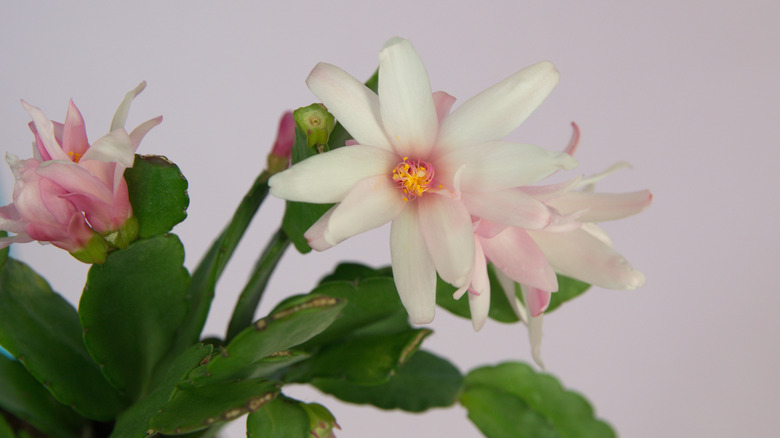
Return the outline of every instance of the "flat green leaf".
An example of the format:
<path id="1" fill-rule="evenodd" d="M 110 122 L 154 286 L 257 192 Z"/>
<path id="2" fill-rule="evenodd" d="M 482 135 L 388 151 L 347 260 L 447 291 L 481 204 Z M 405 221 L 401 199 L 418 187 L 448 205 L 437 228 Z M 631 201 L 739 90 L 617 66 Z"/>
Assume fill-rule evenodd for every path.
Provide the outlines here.
<path id="1" fill-rule="evenodd" d="M 175 359 L 171 367 L 166 370 L 164 376 L 156 387 L 148 396 L 134 404 L 119 417 L 110 438 L 133 438 L 144 437 L 150 429 L 149 420 L 166 404 L 177 389 L 177 384 L 183 380 L 190 371 L 201 364 L 212 352 L 212 345 L 198 344 L 193 346 Z"/>
<path id="2" fill-rule="evenodd" d="M 559 288 L 559 290 L 551 295 L 550 303 L 545 313 L 548 313 L 554 310 L 564 303 L 584 293 L 590 288 L 590 284 L 584 282 L 573 278 L 558 274 L 557 277 Z"/>
<path id="3" fill-rule="evenodd" d="M 79 312 L 84 333 L 84 341 L 93 358 L 101 365 L 103 372 L 110 382 L 124 394 L 135 400 L 150 391 L 153 372 L 160 359 L 169 352 L 179 325 L 184 319 L 187 308 L 186 295 L 189 284 L 189 275 L 183 266 L 184 250 L 180 241 L 175 235 L 169 234 L 136 241 L 126 249 L 111 253 L 105 264 L 92 266 L 89 271 L 86 285 L 80 301 Z"/>
<path id="4" fill-rule="evenodd" d="M 189 377 L 194 385 L 221 380 L 240 378 L 246 378 L 247 374 L 254 371 L 251 365 L 272 354 L 299 345 L 322 331 L 334 321 L 346 304 L 344 300 L 322 295 L 303 295 L 288 303 L 285 307 L 276 309 L 272 314 L 254 323 L 252 327 L 245 329 L 205 366 Z"/>
<path id="5" fill-rule="evenodd" d="M 421 412 L 434 407 L 444 407 L 453 405 L 458 399 L 463 383 L 463 377 L 455 366 L 445 359 L 424 351 L 418 351 L 411 356 L 386 383 L 372 386 L 360 385 L 339 379 L 314 379 L 312 384 L 323 392 L 331 394 L 344 401 L 361 404 L 370 404 L 383 409 L 400 409 L 412 412 Z"/>
<path id="6" fill-rule="evenodd" d="M 358 279 L 350 281 L 334 281 L 322 284 L 313 290 L 311 294 L 317 294 L 346 299 L 347 303 L 342 312 L 342 316 L 320 334 L 305 344 L 303 348 L 310 349 L 314 347 L 331 343 L 342 338 L 352 338 L 372 334 L 391 334 L 409 329 L 408 316 L 398 296 L 393 279 L 386 277 L 374 277 L 365 279 Z"/>
<path id="7" fill-rule="evenodd" d="M 266 197 L 269 189 L 267 183 L 269 176 L 268 172 L 263 172 L 257 177 L 252 186 L 246 194 L 237 208 L 228 224 L 214 241 L 194 272 L 187 295 L 188 312 L 178 331 L 176 340 L 171 350 L 174 354 L 167 357 L 175 357 L 175 354 L 184 351 L 191 345 L 199 340 L 201 332 L 205 323 L 218 280 L 255 214 Z"/>
<path id="8" fill-rule="evenodd" d="M 250 412 L 254 412 L 275 398 L 279 391 L 278 383 L 264 379 L 242 380 L 244 381 L 222 382 L 218 384 L 185 388 L 177 391 L 173 396 L 150 421 L 151 429 L 157 432 L 168 434 L 178 434 L 190 432 L 206 428 L 221 422 L 230 421 Z"/>
<path id="9" fill-rule="evenodd" d="M 248 415 L 247 420 L 247 438 L 302 438 L 310 436 L 310 423 L 308 415 L 299 401 L 280 396 L 270 402 L 265 404 L 258 410 Z"/>
<path id="10" fill-rule="evenodd" d="M 4 417 L 0 411 L 0 438 L 16 438 L 16 436 L 13 431 L 13 430 Z M 302 436 L 301 434 L 297 436 Z"/>
<path id="11" fill-rule="evenodd" d="M 187 192 L 188 183 L 177 166 L 166 158 L 161 156 L 150 155 L 144 156 L 136 155 L 133 167 L 126 169 L 124 176 L 128 187 L 128 192 L 134 215 L 139 221 L 139 238 L 146 238 L 169 232 L 177 224 L 183 221 L 186 217 L 186 210 L 189 204 L 189 198 Z"/>
<path id="12" fill-rule="evenodd" d="M 556 378 L 548 374 L 535 372 L 528 364 L 513 362 L 490 367 L 484 367 L 476 369 L 467 374 L 461 402 L 468 410 L 470 418 L 479 429 L 489 437 L 509 437 L 614 438 L 616 434 L 607 423 L 595 418 L 593 409 L 581 395 L 564 389 Z"/>
<path id="13" fill-rule="evenodd" d="M 53 397 L 36 379 L 31 376 L 21 363 L 0 355 L 0 408 L 11 413 L 18 418 L 32 425 L 45 434 L 67 437 L 79 437 L 85 421 L 71 409 L 57 402 Z"/>
<path id="14" fill-rule="evenodd" d="M 292 369 L 288 376 L 288 380 L 301 383 L 310 381 L 315 378 L 343 379 L 350 382 L 365 385 L 378 385 L 386 382 L 411 355 L 418 349 L 424 338 L 432 332 L 426 329 L 409 329 L 403 332 L 386 335 L 365 336 L 333 344 L 320 350 L 310 358 Z"/>
<path id="15" fill-rule="evenodd" d="M 85 348 L 82 338 L 82 331 L 76 311 L 70 304 L 52 290 L 45 280 L 24 264 L 9 258 L 0 266 L 0 344 L 20 361 L 34 377 L 46 387 L 59 402 L 72 408 L 88 418 L 105 421 L 113 419 L 123 407 L 123 402 L 117 392 L 105 379 Z"/>
<path id="16" fill-rule="evenodd" d="M 389 266 L 376 269 L 362 264 L 346 262 L 338 265 L 334 272 L 322 278 L 319 283 L 321 285 L 331 282 L 338 281 L 348 281 L 356 284 L 363 280 L 376 277 L 388 277 L 392 278 L 392 268 Z"/>
<path id="17" fill-rule="evenodd" d="M 490 294 L 490 307 L 488 316 L 497 321 L 507 323 L 518 322 L 519 320 L 512 309 L 507 299 L 502 287 L 495 274 L 495 269 L 493 265 L 489 263 L 488 268 L 488 273 L 491 291 Z M 465 295 L 458 300 L 453 299 L 453 293 L 457 289 L 439 278 L 437 278 L 437 293 L 436 300 L 438 305 L 456 315 L 465 318 L 470 319 L 470 311 L 468 301 L 468 297 Z"/>

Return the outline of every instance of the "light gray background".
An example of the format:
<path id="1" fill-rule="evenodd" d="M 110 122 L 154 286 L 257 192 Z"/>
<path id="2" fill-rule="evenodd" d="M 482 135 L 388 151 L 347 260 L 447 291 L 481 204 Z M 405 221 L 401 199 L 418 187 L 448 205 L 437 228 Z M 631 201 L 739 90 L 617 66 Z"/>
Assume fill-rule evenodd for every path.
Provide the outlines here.
<path id="1" fill-rule="evenodd" d="M 548 368 L 570 388 L 583 392 L 624 437 L 769 436 L 777 429 L 780 390 L 777 310 L 780 306 L 777 282 L 778 244 L 778 120 L 780 116 L 780 56 L 778 52 L 780 9 L 775 1 L 712 1 L 468 2 L 396 1 L 241 2 L 228 7 L 227 2 L 51 2 L 47 4 L 4 0 L 0 4 L 0 105 L 1 149 L 28 157 L 31 138 L 20 97 L 42 108 L 50 118 L 61 121 L 72 96 L 84 115 L 91 140 L 105 134 L 122 95 L 144 79 L 150 84 L 132 107 L 128 128 L 161 113 L 166 119 L 146 137 L 139 152 L 166 155 L 180 166 L 190 183 L 190 218 L 175 229 L 187 247 L 187 266 L 194 266 L 263 165 L 281 111 L 314 102 L 303 81 L 317 61 L 333 62 L 359 78 L 367 78 L 377 65 L 376 53 L 389 36 L 410 37 L 426 64 L 433 86 L 463 100 L 521 68 L 543 59 L 553 60 L 561 72 L 561 83 L 542 107 L 509 138 L 556 149 L 567 144 L 570 120 L 578 121 L 584 134 L 578 155 L 583 173 L 593 173 L 620 159 L 635 165 L 599 184 L 603 191 L 654 190 L 655 204 L 642 215 L 605 226 L 620 251 L 649 278 L 644 288 L 633 292 L 595 290 L 547 317 L 543 352 Z M 330 406 L 343 429 L 339 437 L 479 436 L 459 406 L 420 416 L 341 404 L 315 391 L 296 389 L 291 395 Z M 531 360 L 524 327 L 490 323 L 477 335 L 468 323 L 439 310 L 427 348 L 452 359 L 464 371 L 478 365 L 514 359 Z M 288 294 L 306 291 L 339 260 L 350 259 L 381 266 L 389 261 L 387 227 L 350 240 L 325 253 L 302 256 L 290 251 L 272 280 L 260 314 Z M 268 199 L 220 284 L 206 332 L 222 333 L 234 302 L 256 255 L 282 216 L 283 202 Z M 56 248 L 29 244 L 13 251 L 48 278 L 56 289 L 76 302 L 87 268 Z M 2 193 L 7 201 L 13 181 L 9 170 L 0 171 Z M 226 435 L 243 436 L 240 420 Z"/>

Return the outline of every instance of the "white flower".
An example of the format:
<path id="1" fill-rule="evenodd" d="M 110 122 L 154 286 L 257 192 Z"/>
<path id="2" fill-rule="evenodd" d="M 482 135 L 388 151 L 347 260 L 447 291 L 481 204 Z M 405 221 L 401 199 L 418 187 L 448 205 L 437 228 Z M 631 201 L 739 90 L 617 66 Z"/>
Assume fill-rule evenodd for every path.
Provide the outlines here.
<path id="1" fill-rule="evenodd" d="M 436 275 L 463 291 L 470 286 L 475 259 L 473 216 L 527 229 L 542 229 L 550 223 L 553 213 L 547 206 L 514 188 L 535 183 L 558 170 L 577 166 L 570 154 L 549 152 L 535 146 L 501 141 L 540 105 L 557 83 L 559 74 L 550 62 L 541 62 L 518 72 L 484 91 L 449 113 L 455 99 L 445 93 L 432 93 L 427 73 L 421 60 L 409 41 L 393 37 L 380 52 L 378 95 L 338 67 L 322 63 L 316 66 L 307 80 L 308 86 L 349 132 L 357 143 L 306 159 L 268 180 L 273 195 L 293 201 L 337 204 L 308 230 L 305 236 L 314 250 L 324 250 L 352 236 L 392 221 L 390 246 L 394 278 L 402 301 L 414 323 L 428 323 L 434 318 Z"/>

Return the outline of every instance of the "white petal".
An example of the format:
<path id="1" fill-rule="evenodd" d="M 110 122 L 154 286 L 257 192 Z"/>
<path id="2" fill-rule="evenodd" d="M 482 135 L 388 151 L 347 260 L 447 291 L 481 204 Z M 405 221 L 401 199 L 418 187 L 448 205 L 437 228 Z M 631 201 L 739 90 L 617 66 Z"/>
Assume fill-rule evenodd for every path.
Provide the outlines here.
<path id="1" fill-rule="evenodd" d="M 473 327 L 475 331 L 479 331 L 484 325 L 488 316 L 490 305 L 490 295 L 491 291 L 487 268 L 487 262 L 479 242 L 479 238 L 475 234 L 474 238 L 475 252 L 475 258 L 470 291 L 468 295 L 471 318 Z"/>
<path id="2" fill-rule="evenodd" d="M 378 147 L 358 145 L 339 148 L 322 154 L 313 156 L 270 178 L 269 185 L 271 194 L 280 198 L 295 201 L 315 203 L 330 203 L 342 201 L 352 187 L 364 178 L 379 175 L 391 175 L 392 170 L 401 160 L 394 154 Z"/>
<path id="3" fill-rule="evenodd" d="M 381 175 L 366 178 L 357 184 L 337 207 L 332 214 L 323 235 L 325 242 L 332 246 L 350 237 L 388 223 L 398 216 L 408 203 L 403 201 L 402 192 L 392 183 L 387 175 Z"/>
<path id="4" fill-rule="evenodd" d="M 509 303 L 516 315 L 524 324 L 528 324 L 528 313 L 526 309 L 517 297 L 516 290 L 517 283 L 501 271 L 497 269 L 494 271 L 498 281 L 502 288 Z"/>
<path id="5" fill-rule="evenodd" d="M 543 371 L 545 367 L 541 357 L 541 346 L 542 336 L 543 314 L 536 317 L 529 317 L 527 325 L 533 360 Z M 527 296 L 527 289 L 525 285 L 521 285 L 524 298 Z"/>
<path id="6" fill-rule="evenodd" d="M 43 113 L 39 108 L 33 106 L 22 100 L 23 107 L 30 115 L 33 120 L 36 130 L 46 150 L 49 154 L 52 160 L 70 160 L 70 159 L 56 140 L 54 132 L 54 125 Z"/>
<path id="7" fill-rule="evenodd" d="M 638 288 L 643 284 L 645 279 L 642 273 L 633 268 L 624 257 L 609 246 L 585 230 L 579 229 L 571 231 L 558 233 L 542 231 L 527 231 L 543 251 L 547 259 L 556 271 L 561 273 L 604 288 L 613 289 L 630 290 Z"/>
<path id="8" fill-rule="evenodd" d="M 567 153 L 547 151 L 537 146 L 505 142 L 490 142 L 475 147 L 463 148 L 440 157 L 434 164 L 437 175 L 437 180 L 447 184 L 454 178 L 454 174 L 461 166 L 465 165 L 461 178 L 461 186 L 463 191 L 484 192 L 517 187 L 532 184 L 559 170 L 571 169 L 577 165 L 577 161 Z"/>
<path id="9" fill-rule="evenodd" d="M 392 150 L 381 124 L 378 96 L 359 81 L 338 67 L 324 63 L 319 63 L 312 71 L 306 81 L 310 89 L 323 103 L 326 107 L 347 130 L 360 144 L 369 145 Z"/>
<path id="10" fill-rule="evenodd" d="M 616 194 L 608 193 L 570 192 L 551 200 L 549 204 L 565 215 L 580 211 L 584 211 L 577 219 L 583 222 L 597 222 L 620 219 L 639 213 L 648 207 L 652 200 L 652 194 L 647 190 Z"/>
<path id="11" fill-rule="evenodd" d="M 433 194 L 421 197 L 416 200 L 419 210 L 420 228 L 436 269 L 443 280 L 459 288 L 468 285 L 474 265 L 474 258 L 475 252 L 474 245 L 473 228 L 470 216 L 463 204 L 446 196 Z"/>
<path id="12" fill-rule="evenodd" d="M 116 111 L 112 121 L 110 131 L 113 131 L 117 129 L 124 128 L 128 114 L 130 106 L 134 98 L 143 91 L 146 86 L 146 82 L 144 81 L 127 93 Z"/>
<path id="13" fill-rule="evenodd" d="M 132 167 L 134 160 L 134 151 L 131 139 L 124 129 L 119 128 L 96 140 L 89 148 L 80 160 L 87 161 L 92 160 L 109 163 L 118 163 L 125 167 Z"/>
<path id="14" fill-rule="evenodd" d="M 422 61 L 408 40 L 394 38 L 389 40 L 379 54 L 380 64 L 379 68 L 380 76 L 378 91 L 383 124 L 388 137 L 399 154 L 417 159 L 426 159 L 436 139 L 438 128 L 438 120 L 427 73 Z"/>
<path id="15" fill-rule="evenodd" d="M 400 298 L 408 313 L 411 321 L 416 324 L 426 324 L 433 320 L 435 312 L 436 286 L 436 272 L 419 227 L 417 205 L 411 204 L 393 221 L 391 228 L 391 256 L 394 279 Z"/>
<path id="16" fill-rule="evenodd" d="M 153 128 L 158 125 L 162 122 L 163 118 L 162 116 L 158 116 L 143 123 L 134 129 L 129 135 L 131 139 L 132 143 L 132 147 L 133 151 L 136 151 L 141 141 L 148 132 Z"/>
<path id="17" fill-rule="evenodd" d="M 438 144 L 449 149 L 457 149 L 467 146 L 472 146 L 489 141 L 500 140 L 520 125 L 546 98 L 558 83 L 559 75 L 552 63 L 544 61 L 521 70 L 508 78 L 492 86 L 455 109 L 443 122 L 440 131 Z"/>
<path id="18" fill-rule="evenodd" d="M 551 211 L 546 205 L 527 194 L 517 189 L 502 190 L 482 192 L 462 192 L 462 199 L 470 214 L 496 223 L 530 229 L 542 229 L 551 223 Z"/>
<path id="19" fill-rule="evenodd" d="M 332 207 L 327 211 L 304 233 L 304 237 L 311 248 L 317 251 L 323 251 L 332 247 L 333 245 L 326 242 L 324 236 L 327 225 L 333 213 L 338 206 L 338 204 Z"/>

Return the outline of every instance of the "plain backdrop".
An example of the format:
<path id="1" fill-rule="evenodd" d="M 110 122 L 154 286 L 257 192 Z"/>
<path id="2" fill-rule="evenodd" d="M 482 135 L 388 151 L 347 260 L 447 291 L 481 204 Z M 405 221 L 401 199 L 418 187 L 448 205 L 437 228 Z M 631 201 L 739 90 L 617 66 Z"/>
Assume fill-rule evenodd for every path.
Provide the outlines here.
<path id="1" fill-rule="evenodd" d="M 600 183 L 600 190 L 618 192 L 651 188 L 655 203 L 644 214 L 605 225 L 618 250 L 647 275 L 647 285 L 633 292 L 594 289 L 546 318 L 543 354 L 549 371 L 570 388 L 584 393 L 600 415 L 626 437 L 770 437 L 777 430 L 780 387 L 778 257 L 780 121 L 780 8 L 776 1 L 527 1 L 480 2 L 401 0 L 388 1 L 204 2 L 197 1 L 73 2 L 0 1 L 0 149 L 29 157 L 31 137 L 20 97 L 41 108 L 51 119 L 62 121 L 71 97 L 83 112 L 92 141 L 107 132 L 112 115 L 125 92 L 144 79 L 149 85 L 132 106 L 128 128 L 162 113 L 165 121 L 148 135 L 138 152 L 167 155 L 189 179 L 189 219 L 175 228 L 187 248 L 186 266 L 193 268 L 263 166 L 281 111 L 315 102 L 303 81 L 319 60 L 335 64 L 359 78 L 368 78 L 377 65 L 377 52 L 391 35 L 410 38 L 426 64 L 434 90 L 445 90 L 462 101 L 521 68 L 544 59 L 554 61 L 561 73 L 561 83 L 549 98 L 509 139 L 556 149 L 566 146 L 572 120 L 582 127 L 579 173 L 592 174 L 621 159 L 634 165 Z M 343 404 L 312 389 L 292 388 L 290 395 L 329 406 L 342 427 L 339 437 L 480 436 L 459 406 L 418 415 Z M 476 334 L 469 323 L 440 309 L 425 347 L 451 359 L 464 372 L 476 366 L 510 360 L 531 361 L 525 327 L 490 322 Z M 387 226 L 349 240 L 327 252 L 302 256 L 290 249 L 273 278 L 257 316 L 289 294 L 306 292 L 340 260 L 354 260 L 380 267 L 390 262 Z M 253 223 L 219 285 L 205 333 L 223 334 L 235 300 L 258 253 L 279 222 L 284 203 L 269 198 Z M 58 249 L 32 243 L 15 247 L 13 253 L 44 275 L 59 292 L 77 304 L 87 267 Z M 0 180 L 4 201 L 9 201 L 13 180 L 10 170 L 1 169 Z M 242 419 L 226 429 L 225 437 L 243 437 Z"/>

